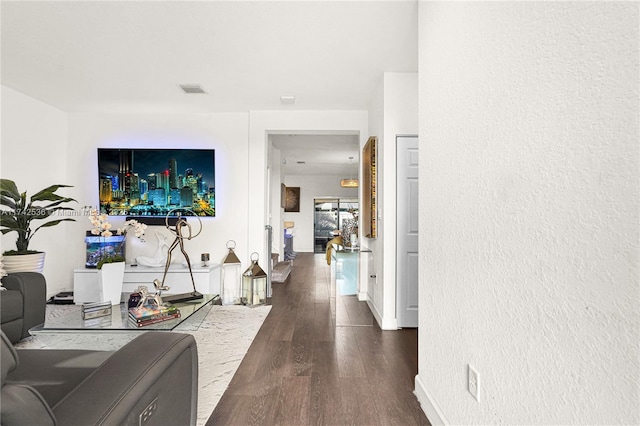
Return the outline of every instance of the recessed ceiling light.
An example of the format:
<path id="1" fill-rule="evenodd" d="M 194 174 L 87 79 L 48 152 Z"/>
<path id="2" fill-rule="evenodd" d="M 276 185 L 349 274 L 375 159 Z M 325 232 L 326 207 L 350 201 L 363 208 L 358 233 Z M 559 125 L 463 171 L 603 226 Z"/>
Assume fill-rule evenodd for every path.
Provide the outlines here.
<path id="1" fill-rule="evenodd" d="M 297 164 L 306 164 L 306 161 L 297 161 Z"/>
<path id="2" fill-rule="evenodd" d="M 182 84 L 178 86 L 183 90 L 184 93 L 189 94 L 207 94 L 199 84 Z"/>
<path id="3" fill-rule="evenodd" d="M 281 95 L 280 98 L 282 104 L 294 104 L 295 102 L 295 96 L 291 95 Z"/>

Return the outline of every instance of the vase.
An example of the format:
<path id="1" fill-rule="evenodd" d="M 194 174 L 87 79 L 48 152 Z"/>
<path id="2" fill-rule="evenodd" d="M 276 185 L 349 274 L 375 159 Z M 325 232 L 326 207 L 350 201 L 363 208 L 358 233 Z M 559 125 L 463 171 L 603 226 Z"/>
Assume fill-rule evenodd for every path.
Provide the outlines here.
<path id="1" fill-rule="evenodd" d="M 343 238 L 343 245 L 346 247 L 353 247 L 357 246 L 357 242 L 358 224 L 357 220 L 353 219 L 345 219 L 343 222 L 342 236 Z"/>
<path id="2" fill-rule="evenodd" d="M 38 253 L 30 254 L 8 255 L 4 255 L 2 261 L 4 268 L 7 273 L 24 272 L 36 272 L 43 273 L 45 253 L 43 252 Z"/>
<path id="3" fill-rule="evenodd" d="M 124 274 L 125 262 L 104 263 L 101 269 L 98 270 L 98 284 L 100 291 L 101 298 L 100 301 L 103 302 L 110 301 L 112 305 L 119 305 L 121 300 Z"/>

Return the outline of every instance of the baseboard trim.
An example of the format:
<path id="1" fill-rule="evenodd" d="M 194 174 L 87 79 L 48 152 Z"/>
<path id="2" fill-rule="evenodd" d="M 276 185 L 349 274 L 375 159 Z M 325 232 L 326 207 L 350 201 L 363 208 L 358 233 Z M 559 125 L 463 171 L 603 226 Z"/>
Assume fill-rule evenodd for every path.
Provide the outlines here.
<path id="1" fill-rule="evenodd" d="M 389 319 L 385 319 L 379 312 L 375 306 L 369 298 L 366 301 L 372 313 L 378 324 L 382 330 L 398 330 L 397 319 L 395 318 Z"/>
<path id="2" fill-rule="evenodd" d="M 415 388 L 414 392 L 425 414 L 432 426 L 445 426 L 449 424 L 444 415 L 433 398 L 429 393 L 419 375 L 415 375 Z"/>

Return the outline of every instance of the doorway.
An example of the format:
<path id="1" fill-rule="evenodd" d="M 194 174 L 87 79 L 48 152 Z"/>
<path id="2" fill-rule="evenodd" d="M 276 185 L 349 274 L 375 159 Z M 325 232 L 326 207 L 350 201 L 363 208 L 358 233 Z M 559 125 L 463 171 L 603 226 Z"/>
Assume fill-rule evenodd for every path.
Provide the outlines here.
<path id="1" fill-rule="evenodd" d="M 353 219 L 355 214 L 357 216 L 359 208 L 359 203 L 357 199 L 322 198 L 314 199 L 314 253 L 324 253 L 328 242 L 340 233 L 344 227 L 343 222 L 348 219 Z"/>

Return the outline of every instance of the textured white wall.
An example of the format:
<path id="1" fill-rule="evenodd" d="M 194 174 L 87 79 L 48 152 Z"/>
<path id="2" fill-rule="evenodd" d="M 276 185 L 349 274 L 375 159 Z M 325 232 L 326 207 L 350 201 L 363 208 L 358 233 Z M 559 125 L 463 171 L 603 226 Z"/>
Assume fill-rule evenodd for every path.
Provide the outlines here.
<path id="1" fill-rule="evenodd" d="M 1 89 L 2 113 L 2 126 L 0 148 L 0 177 L 15 181 L 20 191 L 27 191 L 28 197 L 50 185 L 57 184 L 77 185 L 69 180 L 66 171 L 68 164 L 66 152 L 68 126 L 66 113 L 2 85 Z M 68 257 L 65 248 L 72 223 L 63 223 L 55 227 L 42 229 L 35 234 L 28 248 L 46 252 L 44 273 L 46 277 L 49 295 L 56 294 L 68 284 L 68 275 L 59 265 L 66 265 Z M 8 233 L 0 239 L 0 252 L 15 249 L 16 233 Z M 78 188 L 64 188 L 58 191 L 62 195 L 78 199 Z"/>
<path id="2" fill-rule="evenodd" d="M 583 2 L 420 2 L 420 89 L 421 271 L 418 396 L 433 423 L 470 424 L 639 424 L 639 357 L 638 212 L 639 176 L 638 3 Z M 471 363 L 480 374 L 480 402 L 467 393 L 466 366 Z"/>
<path id="3" fill-rule="evenodd" d="M 414 135 L 418 133 L 418 82 L 417 73 L 384 73 L 380 83 L 369 104 L 369 135 L 378 137 L 378 156 L 377 173 L 378 197 L 377 202 L 379 215 L 378 222 L 378 238 L 365 240 L 363 244 L 373 251 L 375 279 L 370 280 L 367 296 L 369 305 L 382 329 L 397 329 L 396 298 L 396 156 L 396 135 Z"/>

